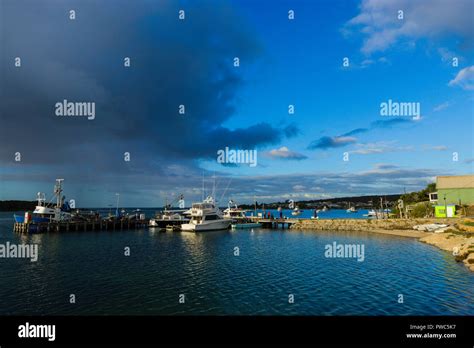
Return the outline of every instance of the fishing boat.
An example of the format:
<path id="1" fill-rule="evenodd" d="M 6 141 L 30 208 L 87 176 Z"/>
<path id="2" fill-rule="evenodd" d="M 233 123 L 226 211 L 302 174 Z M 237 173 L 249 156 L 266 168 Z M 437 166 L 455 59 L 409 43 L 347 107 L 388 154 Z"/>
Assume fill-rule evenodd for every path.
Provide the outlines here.
<path id="1" fill-rule="evenodd" d="M 121 216 L 120 214 L 121 219 L 128 220 L 145 220 L 146 216 L 146 214 L 142 213 L 141 209 L 136 209 L 130 213 L 126 212 L 123 208 L 121 211 Z"/>
<path id="2" fill-rule="evenodd" d="M 186 210 L 166 210 L 162 212 L 157 214 L 156 214 L 155 218 L 150 219 L 149 224 L 150 227 L 165 227 L 171 225 L 176 225 L 180 226 L 181 224 L 189 222 L 190 219 L 186 213 Z"/>
<path id="3" fill-rule="evenodd" d="M 191 231 L 195 232 L 206 231 L 221 230 L 228 229 L 232 222 L 232 219 L 224 218 L 223 213 L 216 206 L 214 200 L 212 196 L 208 196 L 203 202 L 199 203 L 193 203 L 190 211 L 191 215 L 189 223 L 183 224 L 181 226 L 182 231 Z"/>
<path id="4" fill-rule="evenodd" d="M 69 205 L 65 200 L 65 196 L 62 196 L 62 183 L 65 179 L 56 179 L 56 183 L 54 187 L 54 195 L 50 202 L 56 197 L 56 204 L 46 203 L 45 193 L 39 192 L 37 194 L 37 205 L 32 213 L 26 212 L 23 216 L 14 214 L 14 218 L 17 223 L 21 223 L 30 222 L 37 223 L 55 221 L 57 222 L 71 220 L 72 218 L 71 209 Z"/>
<path id="5" fill-rule="evenodd" d="M 168 203 L 167 197 L 165 200 L 165 204 L 163 212 L 158 212 L 155 217 L 149 220 L 149 227 L 155 227 L 166 228 L 169 226 L 176 226 L 180 227 L 181 224 L 189 222 L 190 219 L 189 216 L 191 212 L 188 210 L 184 209 L 185 205 L 184 197 L 181 193 L 174 202 Z M 180 209 L 171 209 L 176 203 Z"/>

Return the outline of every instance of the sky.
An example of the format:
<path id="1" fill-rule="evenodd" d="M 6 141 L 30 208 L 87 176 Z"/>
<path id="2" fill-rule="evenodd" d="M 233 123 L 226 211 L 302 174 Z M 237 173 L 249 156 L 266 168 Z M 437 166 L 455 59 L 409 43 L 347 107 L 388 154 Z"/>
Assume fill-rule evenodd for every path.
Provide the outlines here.
<path id="1" fill-rule="evenodd" d="M 114 204 L 118 192 L 124 207 L 156 207 L 183 194 L 187 205 L 202 198 L 216 182 L 216 198 L 224 205 L 230 198 L 239 203 L 318 199 L 362 195 L 382 195 L 420 190 L 440 175 L 474 174 L 474 2 L 467 0 L 361 0 L 325 0 L 133 1 L 52 1 L 0 0 L 0 200 L 11 199 L 34 200 L 38 191 L 52 194 L 55 178 L 63 178 L 66 197 L 75 200 L 78 207 L 106 207 Z M 95 118 L 57 115 L 56 103 L 66 101 L 95 103 Z M 224 149 L 256 151 L 257 163 L 220 163 L 217 152 Z M 420 114 L 384 115 L 380 105 L 389 101 L 419 106 Z M 130 66 L 123 65 L 126 57 L 130 58 Z"/>

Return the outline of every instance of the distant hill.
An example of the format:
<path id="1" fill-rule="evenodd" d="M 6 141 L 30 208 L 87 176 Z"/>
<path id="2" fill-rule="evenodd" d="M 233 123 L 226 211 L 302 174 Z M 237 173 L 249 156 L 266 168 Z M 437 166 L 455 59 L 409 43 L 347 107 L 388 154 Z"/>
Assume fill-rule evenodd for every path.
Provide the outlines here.
<path id="1" fill-rule="evenodd" d="M 8 200 L 4 201 L 0 201 L 0 211 L 21 211 L 34 210 L 36 205 L 37 205 L 37 201 L 29 201 L 11 200 Z"/>
<path id="2" fill-rule="evenodd" d="M 326 199 L 315 200 L 295 201 L 299 208 L 305 209 L 312 208 L 321 208 L 325 206 L 336 208 L 347 209 L 349 205 L 354 206 L 357 208 L 365 208 L 380 207 L 380 198 L 383 198 L 384 202 L 391 206 L 401 197 L 401 194 L 393 194 L 391 195 L 373 195 L 367 196 L 345 197 Z M 267 203 L 264 204 L 266 209 L 277 209 L 280 205 L 283 209 L 288 208 L 289 200 L 283 202 Z M 255 205 L 245 204 L 247 205 L 241 205 L 242 208 L 247 209 L 254 209 Z M 257 202 L 257 208 L 262 208 L 262 204 Z"/>

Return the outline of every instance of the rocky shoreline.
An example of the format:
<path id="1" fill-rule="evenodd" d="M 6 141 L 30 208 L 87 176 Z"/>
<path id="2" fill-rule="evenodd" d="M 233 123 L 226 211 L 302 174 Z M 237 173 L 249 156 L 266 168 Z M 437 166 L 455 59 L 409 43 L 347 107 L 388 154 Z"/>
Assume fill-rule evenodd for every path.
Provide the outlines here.
<path id="1" fill-rule="evenodd" d="M 435 246 L 441 249 L 452 253 L 456 260 L 465 264 L 468 269 L 474 272 L 474 219 L 453 218 L 447 219 L 435 219 L 387 219 L 383 220 L 357 219 L 323 219 L 319 220 L 311 219 L 301 219 L 292 225 L 290 229 L 297 230 L 314 230 L 337 231 L 360 231 L 400 236 L 405 237 L 417 238 L 422 242 Z M 414 226 L 433 224 L 435 223 L 448 225 L 443 232 L 438 233 L 432 232 L 427 232 L 414 229 Z"/>

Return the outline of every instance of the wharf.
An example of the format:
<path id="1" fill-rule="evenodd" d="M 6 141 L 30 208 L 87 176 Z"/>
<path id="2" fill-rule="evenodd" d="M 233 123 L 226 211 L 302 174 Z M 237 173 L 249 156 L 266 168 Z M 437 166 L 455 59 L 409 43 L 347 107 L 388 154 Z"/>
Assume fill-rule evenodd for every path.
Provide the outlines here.
<path id="1" fill-rule="evenodd" d="M 261 223 L 263 228 L 277 229 L 281 227 L 282 229 L 289 228 L 300 220 L 295 218 L 293 219 L 289 218 L 285 219 L 284 218 L 272 219 L 257 217 L 250 217 L 253 223 L 254 222 Z"/>
<path id="2" fill-rule="evenodd" d="M 21 233 L 34 233 L 57 232 L 82 231 L 107 231 L 122 230 L 143 228 L 148 225 L 148 220 L 133 220 L 125 219 L 115 220 L 101 219 L 103 220 L 85 221 L 73 221 L 53 222 L 31 223 L 21 223 L 15 222 L 13 228 L 14 232 Z"/>

